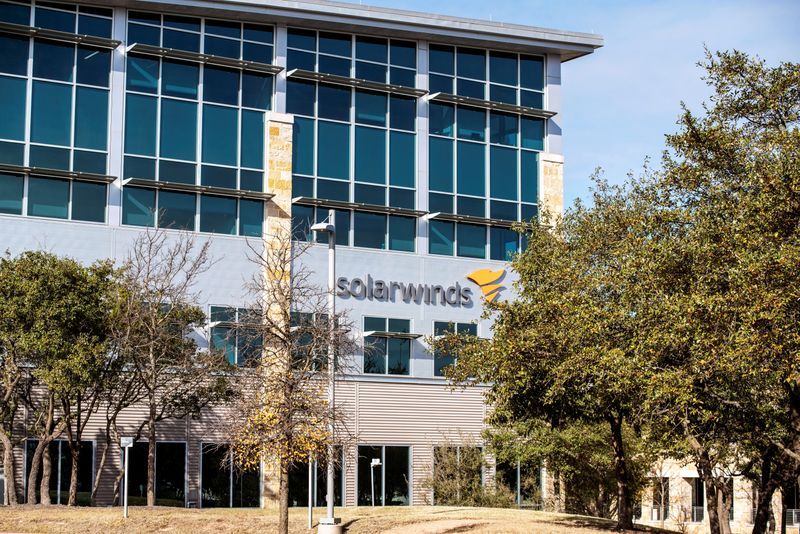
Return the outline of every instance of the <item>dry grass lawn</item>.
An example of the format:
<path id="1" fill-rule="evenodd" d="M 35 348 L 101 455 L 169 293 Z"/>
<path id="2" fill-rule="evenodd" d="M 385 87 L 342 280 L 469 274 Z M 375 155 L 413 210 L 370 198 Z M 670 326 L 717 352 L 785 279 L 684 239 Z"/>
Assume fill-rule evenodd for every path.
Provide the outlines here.
<path id="1" fill-rule="evenodd" d="M 0 532 L 30 533 L 39 532 L 93 534 L 120 533 L 219 533 L 274 532 L 276 527 L 276 512 L 272 510 L 246 509 L 215 509 L 193 510 L 159 507 L 152 508 L 131 507 L 129 520 L 122 519 L 122 508 L 68 508 L 61 506 L 22 506 L 16 508 L 0 507 Z M 609 534 L 613 529 L 613 522 L 585 517 L 523 510 L 449 507 L 402 507 L 370 508 L 363 507 L 338 509 L 349 534 L 385 533 L 390 534 L 498 533 L 521 534 Z M 293 509 L 290 513 L 290 531 L 294 534 L 308 534 L 306 509 Z M 315 509 L 315 521 L 323 515 L 325 509 Z"/>

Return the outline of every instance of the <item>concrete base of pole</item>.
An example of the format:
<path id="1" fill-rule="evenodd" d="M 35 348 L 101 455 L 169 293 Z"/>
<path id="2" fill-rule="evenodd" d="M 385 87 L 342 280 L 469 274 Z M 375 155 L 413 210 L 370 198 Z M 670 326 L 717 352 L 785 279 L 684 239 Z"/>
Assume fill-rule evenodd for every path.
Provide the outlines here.
<path id="1" fill-rule="evenodd" d="M 343 526 L 341 523 L 335 524 L 327 524 L 319 523 L 317 530 L 317 534 L 343 534 Z"/>

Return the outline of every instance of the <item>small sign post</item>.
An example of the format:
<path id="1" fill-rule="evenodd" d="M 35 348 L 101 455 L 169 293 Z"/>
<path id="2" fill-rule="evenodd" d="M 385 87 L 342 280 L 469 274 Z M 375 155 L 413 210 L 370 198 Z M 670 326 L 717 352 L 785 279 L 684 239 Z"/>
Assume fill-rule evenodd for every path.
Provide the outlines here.
<path id="1" fill-rule="evenodd" d="M 124 487 L 123 498 L 124 508 L 123 517 L 128 519 L 128 478 L 129 456 L 130 449 L 134 443 L 134 437 L 120 437 L 120 445 L 124 452 Z"/>
<path id="2" fill-rule="evenodd" d="M 374 473 L 374 469 L 382 465 L 380 458 L 373 458 L 370 465 L 371 479 L 371 504 L 373 508 L 375 505 L 375 492 Z"/>

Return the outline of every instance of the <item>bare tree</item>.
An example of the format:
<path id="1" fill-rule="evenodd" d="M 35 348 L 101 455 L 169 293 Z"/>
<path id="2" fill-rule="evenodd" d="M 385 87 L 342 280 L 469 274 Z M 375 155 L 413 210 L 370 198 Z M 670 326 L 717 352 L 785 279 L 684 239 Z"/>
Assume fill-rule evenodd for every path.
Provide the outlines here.
<path id="1" fill-rule="evenodd" d="M 147 231 L 138 237 L 122 270 L 116 314 L 112 323 L 112 336 L 117 355 L 123 362 L 125 372 L 132 373 L 135 382 L 127 385 L 126 394 L 142 395 L 148 413 L 136 432 L 136 440 L 144 434 L 148 441 L 147 490 L 147 506 L 155 505 L 155 472 L 156 430 L 159 422 L 169 419 L 176 419 L 199 413 L 205 406 L 229 399 L 233 393 L 228 386 L 226 362 L 215 352 L 198 351 L 195 342 L 189 336 L 196 328 L 202 328 L 206 321 L 204 311 L 194 303 L 198 301 L 192 289 L 197 280 L 211 265 L 208 242 L 198 245 L 190 234 L 180 233 L 173 240 L 163 231 Z M 116 433 L 116 418 L 121 408 L 132 399 L 118 397 L 114 406 L 110 409 L 107 427 Z"/>
<path id="2" fill-rule="evenodd" d="M 254 468 L 262 462 L 278 472 L 279 532 L 288 533 L 288 482 L 290 466 L 295 463 L 310 463 L 313 458 L 323 458 L 327 447 L 334 443 L 343 446 L 352 440 L 344 414 L 329 406 L 325 394 L 330 369 L 327 363 L 327 355 L 332 342 L 337 359 L 336 372 L 343 373 L 352 361 L 347 357 L 355 352 L 356 344 L 350 333 L 352 329 L 344 313 L 329 318 L 326 302 L 328 292 L 311 281 L 312 272 L 299 261 L 309 245 L 292 242 L 290 233 L 282 231 L 258 246 L 251 244 L 251 260 L 258 269 L 246 287 L 252 298 L 253 319 L 240 327 L 240 333 L 247 332 L 258 339 L 261 349 L 260 356 L 238 374 L 243 394 L 227 430 L 236 462 L 246 468 Z M 331 416 L 337 423 L 335 435 L 331 437 L 328 427 Z"/>

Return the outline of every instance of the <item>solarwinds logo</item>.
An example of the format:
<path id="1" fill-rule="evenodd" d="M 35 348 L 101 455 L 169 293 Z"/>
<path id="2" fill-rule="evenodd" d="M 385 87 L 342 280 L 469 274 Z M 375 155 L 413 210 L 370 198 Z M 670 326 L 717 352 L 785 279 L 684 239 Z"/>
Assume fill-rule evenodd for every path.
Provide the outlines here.
<path id="1" fill-rule="evenodd" d="M 467 278 L 479 286 L 486 300 L 490 302 L 494 301 L 504 288 L 503 284 L 499 283 L 505 274 L 505 270 L 501 269 L 494 271 L 487 269 L 480 269 L 467 275 Z"/>

